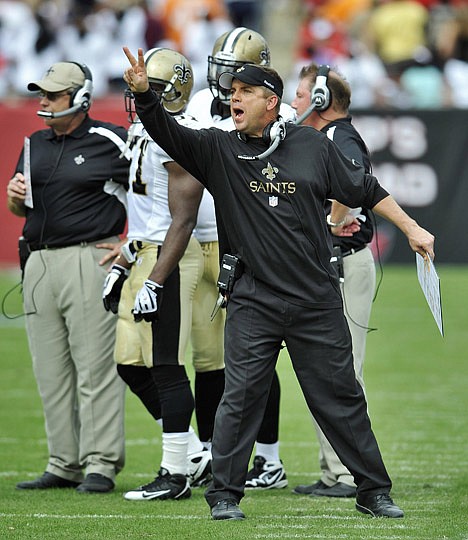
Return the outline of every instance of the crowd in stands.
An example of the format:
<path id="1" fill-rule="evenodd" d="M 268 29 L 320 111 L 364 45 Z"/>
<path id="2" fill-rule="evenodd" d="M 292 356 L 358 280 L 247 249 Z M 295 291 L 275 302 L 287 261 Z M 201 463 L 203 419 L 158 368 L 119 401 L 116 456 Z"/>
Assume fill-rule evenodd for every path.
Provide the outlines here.
<path id="1" fill-rule="evenodd" d="M 294 42 L 294 57 L 291 62 L 291 73 L 286 75 L 285 101 L 291 101 L 300 68 L 311 61 L 328 64 L 338 69 L 348 80 L 353 90 L 353 107 L 429 108 L 468 107 L 468 2 L 463 0 L 298 0 L 290 4 L 298 10 L 298 28 L 291 29 L 291 38 Z M 95 98 L 123 90 L 122 74 L 127 62 L 120 50 L 125 43 L 132 50 L 166 46 L 177 49 L 189 58 L 194 68 L 196 90 L 206 85 L 206 61 L 216 37 L 235 26 L 246 26 L 262 33 L 271 44 L 274 39 L 264 22 L 275 7 L 275 1 L 246 0 L 0 0 L 0 99 L 27 95 L 27 82 L 41 78 L 48 66 L 57 61 L 75 59 L 87 64 L 93 73 Z"/>
<path id="2" fill-rule="evenodd" d="M 296 72 L 303 65 L 311 61 L 338 67 L 353 89 L 353 107 L 432 108 L 454 107 L 468 108 L 468 1 L 462 0 L 303 0 L 303 17 L 300 25 L 296 59 Z"/>

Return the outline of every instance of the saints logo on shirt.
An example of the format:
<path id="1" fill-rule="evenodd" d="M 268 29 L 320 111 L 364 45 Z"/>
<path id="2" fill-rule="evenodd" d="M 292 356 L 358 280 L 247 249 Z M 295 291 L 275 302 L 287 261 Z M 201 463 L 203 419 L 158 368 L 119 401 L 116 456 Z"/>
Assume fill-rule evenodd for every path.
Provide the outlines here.
<path id="1" fill-rule="evenodd" d="M 274 167 L 268 161 L 267 167 L 262 170 L 262 174 L 270 181 L 276 178 L 276 172 L 277 174 L 279 172 L 278 168 Z"/>

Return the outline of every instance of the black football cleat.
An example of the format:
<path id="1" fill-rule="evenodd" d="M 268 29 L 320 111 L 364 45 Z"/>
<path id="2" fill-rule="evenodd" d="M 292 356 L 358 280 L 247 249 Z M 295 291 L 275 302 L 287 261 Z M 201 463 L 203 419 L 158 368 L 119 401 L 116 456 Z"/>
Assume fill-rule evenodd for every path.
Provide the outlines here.
<path id="1" fill-rule="evenodd" d="M 127 500 L 139 501 L 160 500 L 167 500 L 171 499 L 178 500 L 191 497 L 191 492 L 188 478 L 182 474 L 170 474 L 166 469 L 161 468 L 153 481 L 147 484 L 125 493 L 123 497 Z"/>

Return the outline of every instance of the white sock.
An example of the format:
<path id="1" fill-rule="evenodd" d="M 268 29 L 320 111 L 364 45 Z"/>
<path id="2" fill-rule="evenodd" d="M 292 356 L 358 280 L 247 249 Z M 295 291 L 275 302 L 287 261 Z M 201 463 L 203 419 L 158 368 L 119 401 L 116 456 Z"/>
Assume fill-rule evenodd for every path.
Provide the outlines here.
<path id="1" fill-rule="evenodd" d="M 162 433 L 162 454 L 161 467 L 167 469 L 170 474 L 187 474 L 187 455 L 189 432 L 179 433 Z"/>
<path id="2" fill-rule="evenodd" d="M 279 441 L 275 442 L 277 443 L 268 444 L 256 442 L 256 449 L 255 456 L 261 456 L 267 461 L 272 461 L 276 462 L 280 461 L 279 452 Z"/>
<path id="3" fill-rule="evenodd" d="M 188 444 L 188 449 L 187 451 L 188 455 L 200 452 L 203 450 L 204 445 L 203 445 L 192 427 L 192 426 L 189 427 Z"/>

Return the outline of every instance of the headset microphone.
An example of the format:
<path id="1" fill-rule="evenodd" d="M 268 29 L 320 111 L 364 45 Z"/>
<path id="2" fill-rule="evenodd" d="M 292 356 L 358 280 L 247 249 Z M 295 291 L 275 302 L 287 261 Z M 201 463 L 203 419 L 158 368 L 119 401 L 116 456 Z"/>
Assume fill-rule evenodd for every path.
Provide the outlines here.
<path id="1" fill-rule="evenodd" d="M 305 112 L 296 120 L 296 124 L 301 124 L 314 110 L 323 111 L 327 109 L 330 105 L 330 92 L 327 85 L 328 74 L 331 68 L 327 65 L 321 65 L 318 69 L 315 84 L 311 92 L 311 104 Z"/>
<path id="2" fill-rule="evenodd" d="M 260 160 L 265 158 L 272 154 L 276 149 L 281 141 L 285 139 L 286 135 L 286 128 L 284 120 L 280 117 L 277 121 L 272 124 L 267 135 L 262 138 L 268 137 L 270 141 L 270 145 L 267 150 L 260 154 L 256 156 L 238 155 L 238 159 L 253 161 L 254 160 Z"/>
<path id="3" fill-rule="evenodd" d="M 57 112 L 37 111 L 37 115 L 44 118 L 58 118 L 73 114 L 83 109 L 81 105 L 74 105 L 74 106 L 70 108 L 63 111 Z"/>

